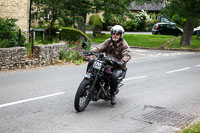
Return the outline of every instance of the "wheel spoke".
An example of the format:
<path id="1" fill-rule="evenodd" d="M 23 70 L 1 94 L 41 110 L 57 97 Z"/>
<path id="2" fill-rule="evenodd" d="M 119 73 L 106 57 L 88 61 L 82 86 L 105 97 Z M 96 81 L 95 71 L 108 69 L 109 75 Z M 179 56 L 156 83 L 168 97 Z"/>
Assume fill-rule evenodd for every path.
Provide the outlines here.
<path id="1" fill-rule="evenodd" d="M 75 99 L 74 106 L 77 111 L 80 112 L 84 110 L 85 110 L 85 109 L 89 103 L 91 98 L 89 96 L 90 91 L 89 91 L 91 86 L 91 82 L 89 80 L 85 79 L 84 79 L 79 86 L 79 87 L 76 94 Z"/>
<path id="2" fill-rule="evenodd" d="M 90 85 L 86 86 L 87 89 L 84 91 L 82 97 L 80 97 L 80 99 L 79 103 L 80 107 L 84 107 L 86 105 L 88 97 L 89 92 L 88 91 L 88 86 Z"/>

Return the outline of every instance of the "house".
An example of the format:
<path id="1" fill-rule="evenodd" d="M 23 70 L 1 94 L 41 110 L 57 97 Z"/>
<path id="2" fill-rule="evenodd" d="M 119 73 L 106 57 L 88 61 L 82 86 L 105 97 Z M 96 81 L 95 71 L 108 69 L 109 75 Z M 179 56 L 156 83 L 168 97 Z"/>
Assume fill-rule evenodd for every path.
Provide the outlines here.
<path id="1" fill-rule="evenodd" d="M 145 3 L 142 5 L 137 5 L 136 2 L 131 2 L 130 9 L 132 12 L 137 12 L 142 10 L 147 11 L 148 11 L 148 13 L 154 12 L 155 13 L 159 13 L 161 9 L 162 9 L 167 5 L 164 3 L 157 3 L 153 2 L 149 3 Z"/>
<path id="2" fill-rule="evenodd" d="M 165 3 L 154 3 L 156 2 L 145 3 L 141 5 L 137 5 L 136 2 L 132 1 L 134 2 L 131 2 L 130 7 L 130 11 L 138 13 L 136 12 L 138 12 L 142 10 L 147 11 L 149 13 L 156 13 L 156 14 L 160 12 L 160 10 L 164 8 L 166 5 Z M 86 24 L 88 24 L 90 16 L 92 16 L 92 14 L 87 14 Z M 100 17 L 102 20 L 103 22 L 103 15 L 102 17 L 103 11 L 102 11 L 98 13 Z"/>

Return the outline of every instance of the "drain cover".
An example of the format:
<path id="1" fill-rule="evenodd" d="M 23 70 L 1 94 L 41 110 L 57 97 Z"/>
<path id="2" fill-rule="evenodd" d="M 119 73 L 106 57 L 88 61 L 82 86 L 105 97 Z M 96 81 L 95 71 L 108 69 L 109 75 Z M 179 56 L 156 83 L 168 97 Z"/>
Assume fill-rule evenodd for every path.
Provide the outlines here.
<path id="1" fill-rule="evenodd" d="M 158 108 L 160 109 L 156 109 L 152 111 L 142 115 L 138 118 L 139 120 L 151 123 L 158 123 L 164 125 L 171 126 L 179 128 L 186 125 L 190 124 L 196 117 L 195 116 L 191 116 L 178 113 L 177 113 L 173 111 L 169 111 L 166 109 L 162 109 Z"/>

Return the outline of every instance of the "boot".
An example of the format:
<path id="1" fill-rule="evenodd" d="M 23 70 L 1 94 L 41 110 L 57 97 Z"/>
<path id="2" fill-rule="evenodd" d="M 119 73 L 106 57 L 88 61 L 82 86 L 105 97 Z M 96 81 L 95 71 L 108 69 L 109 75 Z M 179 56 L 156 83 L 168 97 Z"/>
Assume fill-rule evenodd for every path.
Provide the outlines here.
<path id="1" fill-rule="evenodd" d="M 114 94 L 112 94 L 111 99 L 111 105 L 115 105 L 116 103 L 116 95 Z"/>

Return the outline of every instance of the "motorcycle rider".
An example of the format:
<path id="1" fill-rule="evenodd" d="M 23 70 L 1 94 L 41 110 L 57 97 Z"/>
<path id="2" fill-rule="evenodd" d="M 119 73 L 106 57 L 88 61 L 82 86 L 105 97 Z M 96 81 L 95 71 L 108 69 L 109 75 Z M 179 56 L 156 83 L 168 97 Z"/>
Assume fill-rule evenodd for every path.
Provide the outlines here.
<path id="1" fill-rule="evenodd" d="M 115 65 L 111 66 L 112 73 L 111 86 L 110 85 L 111 91 L 111 103 L 112 105 L 116 104 L 116 95 L 118 92 L 118 86 L 119 82 L 118 79 L 123 76 L 124 73 L 125 75 L 126 68 L 126 64 L 131 58 L 131 52 L 130 48 L 127 43 L 124 39 L 123 37 L 124 33 L 124 29 L 123 27 L 119 25 L 116 25 L 112 27 L 110 31 L 111 37 L 95 47 L 90 51 L 93 52 L 97 52 L 95 53 L 101 52 L 105 52 L 107 56 L 109 56 L 113 59 L 115 60 Z M 94 61 L 90 60 L 88 65 L 88 69 L 93 63 L 93 62 Z"/>

